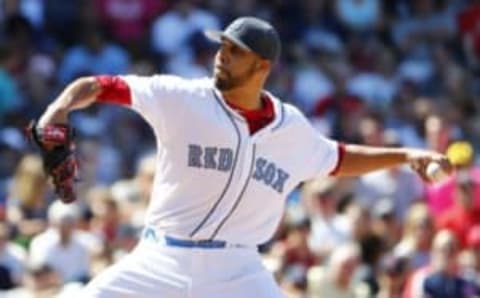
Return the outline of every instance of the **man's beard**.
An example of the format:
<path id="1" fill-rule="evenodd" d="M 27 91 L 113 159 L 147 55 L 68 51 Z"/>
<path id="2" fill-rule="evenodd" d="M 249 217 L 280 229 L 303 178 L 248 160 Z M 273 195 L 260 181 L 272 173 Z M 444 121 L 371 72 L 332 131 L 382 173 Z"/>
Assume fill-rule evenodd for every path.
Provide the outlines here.
<path id="1" fill-rule="evenodd" d="M 226 73 L 224 77 L 221 77 L 217 74 L 215 74 L 214 79 L 214 83 L 216 88 L 221 91 L 226 91 L 231 90 L 243 85 L 246 81 L 248 81 L 253 74 L 255 70 L 255 66 L 253 63 L 252 65 L 245 73 L 235 76 L 237 77 L 233 77 L 229 74 L 231 73 Z"/>
<path id="2" fill-rule="evenodd" d="M 233 89 L 235 84 L 234 85 L 234 81 L 230 78 L 220 78 L 219 76 L 215 76 L 214 79 L 214 83 L 216 88 L 221 91 L 225 91 Z"/>

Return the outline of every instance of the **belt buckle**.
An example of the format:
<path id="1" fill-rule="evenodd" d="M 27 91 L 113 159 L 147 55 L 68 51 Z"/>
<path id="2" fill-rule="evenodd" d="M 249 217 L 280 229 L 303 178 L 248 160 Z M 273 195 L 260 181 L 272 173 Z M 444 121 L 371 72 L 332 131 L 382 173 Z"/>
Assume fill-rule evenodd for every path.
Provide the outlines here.
<path id="1" fill-rule="evenodd" d="M 203 240 L 192 240 L 192 241 L 196 247 L 211 248 L 222 248 L 226 247 L 226 243 L 225 241 L 217 240 L 201 239 Z"/>

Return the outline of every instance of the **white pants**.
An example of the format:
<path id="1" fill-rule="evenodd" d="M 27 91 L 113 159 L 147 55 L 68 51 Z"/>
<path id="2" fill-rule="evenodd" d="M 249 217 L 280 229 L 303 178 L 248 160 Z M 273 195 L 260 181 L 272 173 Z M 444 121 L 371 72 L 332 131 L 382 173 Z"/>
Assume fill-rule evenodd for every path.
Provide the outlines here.
<path id="1" fill-rule="evenodd" d="M 213 249 L 172 247 L 142 239 L 133 252 L 94 278 L 79 296 L 83 298 L 144 298 L 269 298 L 277 298 L 284 297 L 272 276 L 262 265 L 260 256 L 254 249 L 240 248 L 231 248 Z"/>

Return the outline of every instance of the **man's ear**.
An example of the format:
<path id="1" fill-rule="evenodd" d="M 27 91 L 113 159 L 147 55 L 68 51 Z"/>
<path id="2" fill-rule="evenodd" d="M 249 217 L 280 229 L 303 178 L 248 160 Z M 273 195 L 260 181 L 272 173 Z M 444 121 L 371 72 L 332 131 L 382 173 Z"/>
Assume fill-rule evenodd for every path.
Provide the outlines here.
<path id="1" fill-rule="evenodd" d="M 257 62 L 256 66 L 256 70 L 260 70 L 265 72 L 269 72 L 271 68 L 271 62 L 269 60 L 263 59 L 259 59 Z"/>

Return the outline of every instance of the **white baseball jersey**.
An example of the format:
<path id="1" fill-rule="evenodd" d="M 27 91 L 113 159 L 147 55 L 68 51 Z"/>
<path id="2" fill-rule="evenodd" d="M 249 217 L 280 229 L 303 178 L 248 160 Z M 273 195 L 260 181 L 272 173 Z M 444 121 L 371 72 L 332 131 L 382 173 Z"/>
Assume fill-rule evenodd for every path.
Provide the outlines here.
<path id="1" fill-rule="evenodd" d="M 339 158 L 338 144 L 318 134 L 301 112 L 291 105 L 283 103 L 268 93 L 273 102 L 275 117 L 271 123 L 251 136 L 247 122 L 234 110 L 227 105 L 220 92 L 216 90 L 211 78 L 189 80 L 169 75 L 159 75 L 151 77 L 121 76 L 131 89 L 131 107 L 146 119 L 153 129 L 158 145 L 156 172 L 150 203 L 147 213 L 146 224 L 170 235 L 195 239 L 216 239 L 238 244 L 257 245 L 268 241 L 272 236 L 283 214 L 286 195 L 302 181 L 320 175 L 327 175 L 335 168 Z"/>

